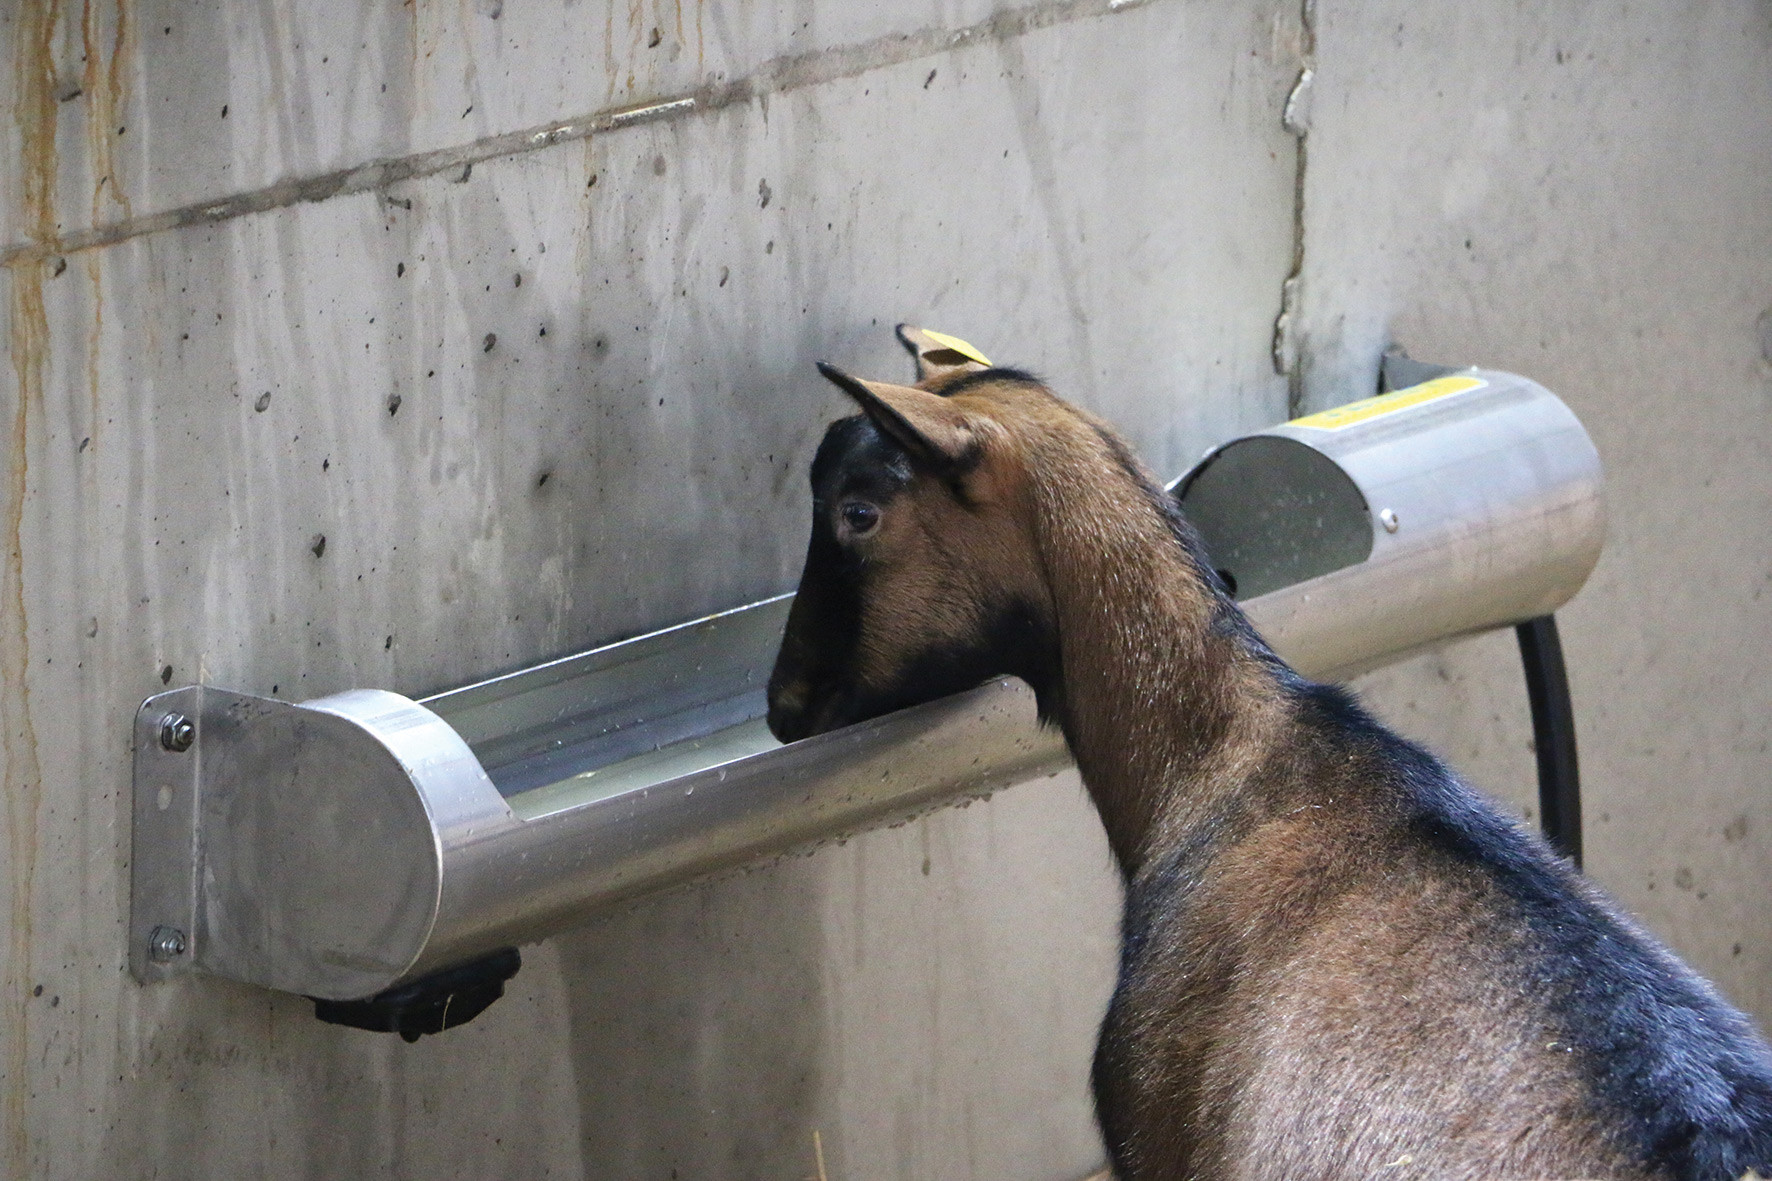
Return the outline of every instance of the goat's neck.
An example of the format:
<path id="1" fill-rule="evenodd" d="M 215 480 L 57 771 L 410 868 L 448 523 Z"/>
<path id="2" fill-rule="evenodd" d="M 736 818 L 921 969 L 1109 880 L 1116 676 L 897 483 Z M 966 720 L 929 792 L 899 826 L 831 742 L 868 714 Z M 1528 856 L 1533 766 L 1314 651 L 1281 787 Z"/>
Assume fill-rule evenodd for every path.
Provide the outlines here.
<path id="1" fill-rule="evenodd" d="M 1236 629 L 1213 628 L 1214 618 L 1227 609 L 1143 490 L 1134 485 L 1082 480 L 1042 498 L 1041 545 L 1055 618 L 1062 682 L 1057 695 L 1059 721 L 1124 872 L 1133 877 L 1152 849 L 1169 846 L 1225 811 L 1267 749 L 1284 704 L 1275 673 Z"/>

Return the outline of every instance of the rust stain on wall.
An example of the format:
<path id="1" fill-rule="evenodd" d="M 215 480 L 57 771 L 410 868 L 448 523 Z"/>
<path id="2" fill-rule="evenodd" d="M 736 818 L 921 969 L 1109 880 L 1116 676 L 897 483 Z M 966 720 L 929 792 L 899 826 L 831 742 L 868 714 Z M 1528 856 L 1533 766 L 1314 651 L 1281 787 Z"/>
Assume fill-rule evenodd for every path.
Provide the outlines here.
<path id="1" fill-rule="evenodd" d="M 133 217 L 133 208 L 118 173 L 115 150 L 119 112 L 126 110 L 126 63 L 134 57 L 134 28 L 127 0 L 115 0 L 108 57 L 105 51 L 105 5 L 102 0 L 84 0 L 81 21 L 82 42 L 85 58 L 82 85 L 86 101 L 86 134 L 92 180 L 90 224 L 100 226 L 111 212 L 117 221 Z M 92 299 L 87 361 L 88 395 L 88 435 L 94 452 L 101 446 L 100 366 L 104 308 L 100 253 L 94 249 L 83 253 Z"/>
<path id="2" fill-rule="evenodd" d="M 43 299 L 44 263 L 30 263 L 12 267 L 10 345 L 17 393 L 8 440 L 10 465 L 4 504 L 5 545 L 4 572 L 0 579 L 0 753 L 5 757 L 0 789 L 4 791 L 10 936 L 4 975 L 4 1010 L 17 1007 L 5 1053 L 5 1113 L 8 1153 L 20 1169 L 11 1175 L 24 1176 L 28 1145 L 25 1112 L 32 940 L 31 896 L 36 864 L 37 821 L 41 796 L 41 777 L 27 681 L 30 662 L 22 550 L 28 467 L 27 446 L 33 409 L 41 412 L 48 331 Z"/>
<path id="3" fill-rule="evenodd" d="M 3 1120 L 9 1175 L 27 1176 L 30 1144 L 27 1115 L 32 959 L 32 888 L 35 875 L 42 778 L 27 686 L 30 660 L 22 549 L 28 477 L 28 448 L 33 412 L 41 413 L 49 334 L 43 298 L 46 263 L 33 260 L 12 265 L 9 351 L 15 375 L 15 400 L 8 438 L 8 478 L 0 511 L 5 548 L 0 558 L 0 712 L 0 789 L 4 794 L 8 944 L 0 991 L 0 1038 L 4 1038 Z M 21 159 L 23 214 L 26 231 L 40 243 L 55 239 L 56 121 L 54 38 L 60 13 L 56 0 L 36 0 L 23 4 L 18 12 L 13 82 Z"/>
<path id="4" fill-rule="evenodd" d="M 91 214 L 94 224 L 106 220 L 105 213 L 113 209 L 126 218 L 133 215 L 131 204 L 117 173 L 114 148 L 118 140 L 118 115 L 125 107 L 126 84 L 125 63 L 129 60 L 133 46 L 133 28 L 126 0 L 117 0 L 108 55 L 104 46 L 105 7 L 103 0 L 84 0 L 81 25 L 85 61 L 81 87 L 87 103 L 86 129 L 92 179 Z"/>
<path id="5" fill-rule="evenodd" d="M 14 114 L 20 133 L 23 210 L 27 232 L 40 241 L 53 241 L 56 227 L 54 215 L 55 163 L 55 67 L 53 41 L 59 13 L 57 0 L 26 0 L 17 14 L 14 86 L 16 92 Z"/>

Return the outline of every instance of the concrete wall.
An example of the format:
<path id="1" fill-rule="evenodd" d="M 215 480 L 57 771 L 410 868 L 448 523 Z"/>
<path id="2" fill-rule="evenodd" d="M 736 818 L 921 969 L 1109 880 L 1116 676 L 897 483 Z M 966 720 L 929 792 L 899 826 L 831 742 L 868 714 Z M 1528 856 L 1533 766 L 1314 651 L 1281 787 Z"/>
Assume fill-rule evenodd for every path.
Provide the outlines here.
<path id="1" fill-rule="evenodd" d="M 1297 6 L 1233 0 L 749 4 L 495 0 L 386 6 L 95 1 L 5 9 L 0 233 L 6 306 L 0 660 L 3 815 L 0 1176 L 809 1177 L 870 1177 L 1077 1178 L 1100 1162 L 1086 1100 L 1087 1055 L 1112 968 L 1115 883 L 1076 780 L 1062 776 L 748 875 L 643 903 L 530 950 L 510 996 L 469 1027 L 418 1044 L 316 1024 L 305 1001 L 205 979 L 140 989 L 126 975 L 130 718 L 141 697 L 192 680 L 300 699 L 360 684 L 418 694 L 789 587 L 803 547 L 805 462 L 839 400 L 810 371 L 819 356 L 886 378 L 904 372 L 888 328 L 905 318 L 959 333 L 1120 422 L 1157 469 L 1174 473 L 1215 439 L 1367 391 L 1381 346 L 1520 370 L 1562 391 L 1590 425 L 1614 476 L 1611 547 L 1588 591 L 1564 616 L 1584 745 L 1593 872 L 1745 1004 L 1768 1017 L 1766 650 L 1769 363 L 1754 336 L 1772 272 L 1772 26 L 1763 3 L 1640 11 L 1602 5 L 1319 5 L 1311 32 Z M 1370 679 L 1374 701 L 1511 799 L 1530 794 L 1523 697 L 1505 640 L 1483 639 Z M 1288 90 L 1308 58 L 1318 78 L 1303 152 L 1280 120 Z M 1300 262 L 1290 374 L 1269 358 L 1283 282 Z M 610 112 L 688 96 L 694 106 L 626 124 Z"/>

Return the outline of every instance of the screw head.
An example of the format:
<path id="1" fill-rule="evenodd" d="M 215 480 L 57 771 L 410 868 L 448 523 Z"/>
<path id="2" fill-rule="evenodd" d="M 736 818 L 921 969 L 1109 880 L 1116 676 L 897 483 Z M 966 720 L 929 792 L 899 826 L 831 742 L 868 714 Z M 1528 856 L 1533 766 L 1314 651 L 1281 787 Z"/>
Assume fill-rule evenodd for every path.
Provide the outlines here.
<path id="1" fill-rule="evenodd" d="M 168 926 L 156 926 L 150 934 L 149 949 L 151 959 L 155 962 L 165 963 L 184 955 L 187 949 L 186 938 L 182 931 Z"/>
<path id="2" fill-rule="evenodd" d="M 177 753 L 187 752 L 194 744 L 196 736 L 195 723 L 185 715 L 173 713 L 162 719 L 159 732 L 160 742 L 164 749 Z"/>
<path id="3" fill-rule="evenodd" d="M 1386 531 L 1393 534 L 1399 531 L 1400 521 L 1396 513 L 1388 508 L 1380 510 L 1379 517 L 1380 521 Z"/>

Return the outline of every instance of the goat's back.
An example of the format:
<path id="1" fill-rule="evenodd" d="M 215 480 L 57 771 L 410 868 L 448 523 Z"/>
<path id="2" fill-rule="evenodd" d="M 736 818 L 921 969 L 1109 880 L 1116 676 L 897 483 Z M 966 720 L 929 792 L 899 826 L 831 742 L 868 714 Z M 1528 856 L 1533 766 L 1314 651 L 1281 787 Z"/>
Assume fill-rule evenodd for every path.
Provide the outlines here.
<path id="1" fill-rule="evenodd" d="M 1668 952 L 1621 917 L 1539 841 L 1484 802 L 1427 753 L 1386 731 L 1335 690 L 1300 685 L 1300 739 L 1256 774 L 1279 780 L 1241 798 L 1309 800 L 1265 814 L 1227 814 L 1187 846 L 1156 855 L 1129 885 L 1121 979 L 1104 1030 L 1095 1071 L 1103 1126 L 1124 1176 L 1737 1178 L 1752 1168 L 1772 1175 L 1772 1061 L 1747 1022 Z"/>

